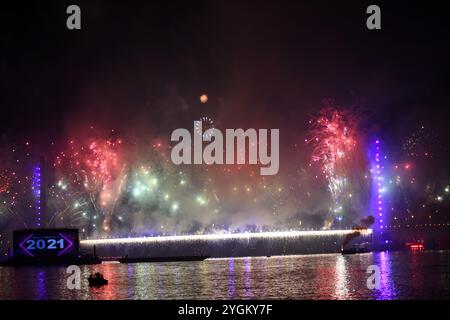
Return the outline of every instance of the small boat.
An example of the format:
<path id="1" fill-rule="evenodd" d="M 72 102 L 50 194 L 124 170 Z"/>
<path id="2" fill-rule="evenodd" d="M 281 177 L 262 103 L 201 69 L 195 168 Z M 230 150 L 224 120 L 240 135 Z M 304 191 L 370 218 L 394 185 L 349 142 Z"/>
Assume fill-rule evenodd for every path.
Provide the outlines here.
<path id="1" fill-rule="evenodd" d="M 98 273 L 92 274 L 90 275 L 88 279 L 89 285 L 92 286 L 101 286 L 106 285 L 108 284 L 108 280 L 104 278 L 104 277 L 101 273 L 97 272 Z"/>
<path id="2" fill-rule="evenodd" d="M 369 243 L 360 243 L 362 244 L 355 245 L 351 247 L 346 247 L 342 246 L 341 250 L 341 254 L 343 255 L 354 254 L 363 253 L 367 253 L 371 252 L 369 245 Z"/>
<path id="3" fill-rule="evenodd" d="M 369 253 L 370 251 L 369 249 L 365 248 L 351 248 L 347 249 L 343 249 L 341 252 L 342 255 L 354 254 L 361 253 Z"/>

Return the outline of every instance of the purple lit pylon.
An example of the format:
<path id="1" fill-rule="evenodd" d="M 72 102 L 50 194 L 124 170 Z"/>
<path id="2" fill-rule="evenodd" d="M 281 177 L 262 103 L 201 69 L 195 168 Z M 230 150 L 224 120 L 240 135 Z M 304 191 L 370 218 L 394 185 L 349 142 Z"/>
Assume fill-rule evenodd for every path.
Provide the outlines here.
<path id="1" fill-rule="evenodd" d="M 41 201 L 41 184 L 42 186 L 41 179 L 42 172 L 41 174 L 41 168 L 40 164 L 34 167 L 33 171 L 32 190 L 33 196 L 35 200 L 36 225 L 37 227 L 41 227 L 42 222 Z"/>
<path id="2" fill-rule="evenodd" d="M 34 206 L 36 217 L 35 223 L 36 227 L 42 227 L 44 222 L 46 205 L 45 190 L 44 174 L 43 169 L 45 165 L 45 161 L 42 156 L 39 163 L 33 168 L 32 191 L 33 196 L 35 200 Z"/>
<path id="3" fill-rule="evenodd" d="M 379 139 L 375 139 L 371 146 L 369 151 L 370 161 L 370 169 L 372 182 L 371 193 L 371 199 L 370 212 L 373 216 L 375 221 L 374 229 L 375 237 L 379 242 L 384 242 L 388 240 L 383 238 L 385 238 L 385 231 L 387 224 L 385 213 L 385 198 L 386 188 L 384 182 L 384 172 L 386 156 L 383 152 L 381 140 Z"/>

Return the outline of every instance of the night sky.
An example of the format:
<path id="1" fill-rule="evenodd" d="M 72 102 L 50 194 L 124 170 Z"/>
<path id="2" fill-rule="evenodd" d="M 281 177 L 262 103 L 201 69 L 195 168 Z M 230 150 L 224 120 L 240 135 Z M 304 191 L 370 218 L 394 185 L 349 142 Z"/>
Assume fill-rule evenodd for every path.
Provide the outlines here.
<path id="1" fill-rule="evenodd" d="M 401 145 L 424 125 L 428 137 L 425 143 L 433 155 L 432 159 L 415 159 L 423 185 L 432 184 L 436 190 L 449 183 L 448 162 L 449 77 L 447 72 L 449 52 L 448 18 L 440 2 L 415 3 L 409 1 L 376 2 L 382 9 L 382 31 L 366 29 L 366 8 L 372 1 L 301 1 L 210 1 L 38 1 L 27 3 L 2 3 L 0 15 L 0 134 L 3 145 L 18 144 L 31 140 L 36 151 L 52 157 L 72 138 L 84 139 L 92 129 L 96 133 L 113 131 L 128 141 L 137 144 L 148 140 L 149 145 L 157 141 L 167 145 L 172 131 L 177 128 L 192 129 L 193 121 L 205 116 L 210 117 L 218 128 L 280 128 L 280 174 L 267 182 L 275 187 L 290 189 L 291 193 L 282 199 L 257 206 L 268 210 L 268 216 L 282 206 L 284 221 L 301 219 L 305 212 L 313 214 L 325 210 L 318 202 L 327 196 L 326 183 L 310 179 L 320 173 L 307 173 L 311 150 L 303 143 L 308 131 L 308 121 L 318 113 L 323 99 L 333 99 L 338 106 L 356 107 L 363 116 L 361 131 L 382 138 L 395 163 L 409 161 Z M 202 172 L 215 180 L 221 202 L 219 212 L 207 218 L 207 223 L 225 223 L 225 216 L 239 215 L 255 207 L 224 192 L 235 185 L 254 186 L 267 183 L 245 178 Z M 66 29 L 66 7 L 71 4 L 80 5 L 82 14 L 82 30 L 72 31 Z M 253 218 L 242 223 L 260 224 L 257 213 Z M 263 218 L 265 223 L 283 226 L 280 221 Z M 205 92 L 209 102 L 201 104 L 198 97 Z M 211 188 L 196 181 L 197 190 Z M 147 152 L 146 144 L 140 144 L 139 154 Z M 146 224 L 145 219 L 134 219 L 134 224 Z M 150 210 L 161 211 L 161 206 L 152 204 Z M 192 225 L 181 230 L 198 231 Z M 433 181 L 428 181 L 429 173 L 434 171 Z M 318 190 L 318 196 L 305 195 Z M 320 219 L 310 225 L 317 226 L 322 223 Z M 202 221 L 196 214 L 191 220 Z M 162 217 L 151 219 L 153 225 Z M 298 198 L 301 203 L 290 200 Z"/>

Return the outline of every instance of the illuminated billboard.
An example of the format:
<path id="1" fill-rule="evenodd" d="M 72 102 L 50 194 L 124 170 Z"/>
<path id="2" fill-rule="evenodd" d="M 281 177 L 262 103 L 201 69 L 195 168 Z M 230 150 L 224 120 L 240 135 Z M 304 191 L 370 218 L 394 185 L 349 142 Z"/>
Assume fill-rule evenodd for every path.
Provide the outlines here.
<path id="1" fill-rule="evenodd" d="M 77 257 L 79 249 L 79 244 L 78 229 L 30 229 L 26 230 L 14 231 L 13 236 L 14 257 L 26 257 L 32 259 L 44 259 L 73 258 Z"/>

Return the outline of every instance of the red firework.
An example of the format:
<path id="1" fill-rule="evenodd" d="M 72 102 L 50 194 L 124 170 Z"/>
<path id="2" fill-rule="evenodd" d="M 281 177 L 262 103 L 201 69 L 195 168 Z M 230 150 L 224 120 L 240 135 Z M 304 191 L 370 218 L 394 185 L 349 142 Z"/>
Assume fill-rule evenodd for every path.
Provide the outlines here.
<path id="1" fill-rule="evenodd" d="M 310 121 L 311 125 L 310 138 L 306 139 L 306 143 L 314 143 L 314 147 L 311 159 L 314 163 L 318 161 L 322 162 L 322 171 L 327 175 L 332 174 L 340 165 L 351 159 L 352 153 L 355 149 L 357 144 L 357 132 L 358 118 L 354 116 L 350 110 L 342 110 L 329 108 L 322 109 L 317 117 Z"/>
<path id="2" fill-rule="evenodd" d="M 99 191 L 104 190 L 111 181 L 119 168 L 118 146 L 122 143 L 121 139 L 100 139 L 96 138 L 87 140 L 86 144 L 77 144 L 75 140 L 71 140 L 69 144 L 69 148 L 68 152 L 62 152 L 56 157 L 55 166 L 66 170 L 63 175 L 71 178 L 73 183 L 82 184 L 86 189 Z"/>
<path id="3" fill-rule="evenodd" d="M 10 174 L 8 170 L 4 170 L 0 172 L 0 194 L 5 193 L 6 193 L 10 190 L 11 184 L 11 179 Z"/>
<path id="4" fill-rule="evenodd" d="M 314 144 L 311 161 L 321 163 L 321 168 L 328 182 L 329 189 L 336 207 L 340 207 L 340 199 L 345 189 L 349 189 L 352 182 L 352 171 L 356 170 L 357 164 L 359 159 L 356 151 L 357 147 L 359 118 L 351 111 L 347 109 L 342 109 L 328 106 L 322 109 L 317 117 L 310 121 L 311 125 L 310 135 L 306 142 Z"/>

